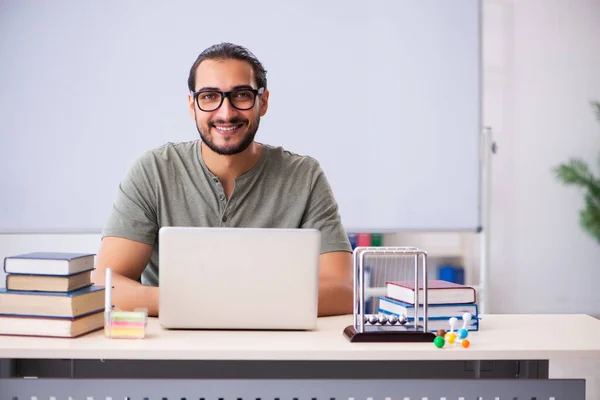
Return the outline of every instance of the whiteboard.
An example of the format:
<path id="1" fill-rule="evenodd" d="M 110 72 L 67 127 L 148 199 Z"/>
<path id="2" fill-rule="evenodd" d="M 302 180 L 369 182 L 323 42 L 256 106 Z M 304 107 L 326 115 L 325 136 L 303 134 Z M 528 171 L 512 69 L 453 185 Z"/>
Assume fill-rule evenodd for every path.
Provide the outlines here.
<path id="1" fill-rule="evenodd" d="M 0 232 L 100 232 L 109 213 L 119 183 L 134 160 L 145 151 L 165 143 L 198 139 L 197 130 L 187 111 L 187 80 L 190 68 L 200 52 L 212 44 L 227 41 L 248 47 L 266 67 L 271 104 L 255 139 L 318 159 L 337 197 L 344 226 L 350 232 L 383 232 L 413 230 L 476 230 L 480 223 L 480 173 L 479 140 L 481 129 L 480 4 L 478 0 L 380 1 L 337 0 L 327 1 L 159 1 L 30 1 L 4 0 L 0 6 L 0 150 Z"/>

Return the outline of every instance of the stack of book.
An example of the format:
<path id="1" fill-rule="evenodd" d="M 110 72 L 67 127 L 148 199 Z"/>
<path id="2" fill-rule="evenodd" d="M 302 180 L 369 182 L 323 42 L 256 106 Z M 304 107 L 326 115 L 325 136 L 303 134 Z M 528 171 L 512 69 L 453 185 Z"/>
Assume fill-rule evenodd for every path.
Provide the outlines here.
<path id="1" fill-rule="evenodd" d="M 465 328 L 471 331 L 477 331 L 479 327 L 478 307 L 476 301 L 476 292 L 473 287 L 440 280 L 427 280 L 428 330 L 435 331 L 442 329 L 450 330 L 449 319 L 455 317 L 459 320 L 458 329 L 463 327 L 462 317 L 466 313 L 471 314 L 471 319 Z M 378 313 L 402 315 L 407 316 L 409 323 L 414 323 L 415 307 L 415 296 L 414 281 L 387 281 L 386 286 L 386 296 L 378 297 Z M 419 306 L 423 304 L 423 293 L 422 282 L 420 282 L 418 297 Z M 419 318 L 422 322 L 422 309 L 419 309 Z"/>
<path id="2" fill-rule="evenodd" d="M 91 273 L 94 268 L 94 254 L 66 253 L 49 253 L 30 253 L 4 258 L 4 270 L 7 275 L 5 288 L 0 288 L 0 334 L 5 335 L 47 336 L 54 337 L 76 337 L 103 328 L 104 320 L 104 287 L 94 286 L 91 280 Z"/>

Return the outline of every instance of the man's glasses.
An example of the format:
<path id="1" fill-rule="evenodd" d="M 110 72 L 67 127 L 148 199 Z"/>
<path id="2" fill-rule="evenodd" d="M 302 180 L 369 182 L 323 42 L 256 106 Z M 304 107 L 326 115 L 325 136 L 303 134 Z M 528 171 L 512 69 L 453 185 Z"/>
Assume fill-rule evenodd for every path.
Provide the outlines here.
<path id="1" fill-rule="evenodd" d="M 257 89 L 242 88 L 233 90 L 228 92 L 224 92 L 212 90 L 202 90 L 192 93 L 193 96 L 200 110 L 208 112 L 217 110 L 222 104 L 225 98 L 229 99 L 231 105 L 238 110 L 248 110 L 254 107 L 257 95 L 262 95 L 264 92 L 264 87 Z"/>

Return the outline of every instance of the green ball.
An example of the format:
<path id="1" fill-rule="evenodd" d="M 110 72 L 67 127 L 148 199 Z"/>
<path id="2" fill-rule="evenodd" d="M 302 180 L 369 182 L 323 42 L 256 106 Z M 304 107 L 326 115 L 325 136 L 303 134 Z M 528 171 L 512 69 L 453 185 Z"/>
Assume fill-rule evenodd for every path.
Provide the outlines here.
<path id="1" fill-rule="evenodd" d="M 436 336 L 438 337 L 435 337 L 434 341 L 433 341 L 435 345 L 437 348 L 441 348 L 445 345 L 445 341 L 444 337 L 440 336 Z"/>

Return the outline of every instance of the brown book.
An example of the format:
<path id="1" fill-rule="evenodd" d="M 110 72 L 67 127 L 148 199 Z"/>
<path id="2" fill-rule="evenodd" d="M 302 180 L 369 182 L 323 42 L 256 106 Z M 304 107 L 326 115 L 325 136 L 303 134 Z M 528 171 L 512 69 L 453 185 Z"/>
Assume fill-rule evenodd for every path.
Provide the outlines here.
<path id="1" fill-rule="evenodd" d="M 0 314 L 8 314 L 28 316 L 57 317 L 78 317 L 104 308 L 104 302 L 105 288 L 102 286 L 90 286 L 71 292 L 46 292 L 14 291 L 0 288 Z"/>
<path id="2" fill-rule="evenodd" d="M 6 287 L 8 290 L 27 291 L 69 292 L 92 285 L 91 276 L 91 270 L 75 274 L 64 276 L 40 275 L 9 274 L 6 278 Z"/>
<path id="3" fill-rule="evenodd" d="M 75 318 L 69 318 L 35 317 L 11 315 L 0 315 L 0 335 L 44 336 L 51 337 L 77 337 L 103 328 L 104 324 L 104 311 L 101 310 L 96 312 Z"/>

